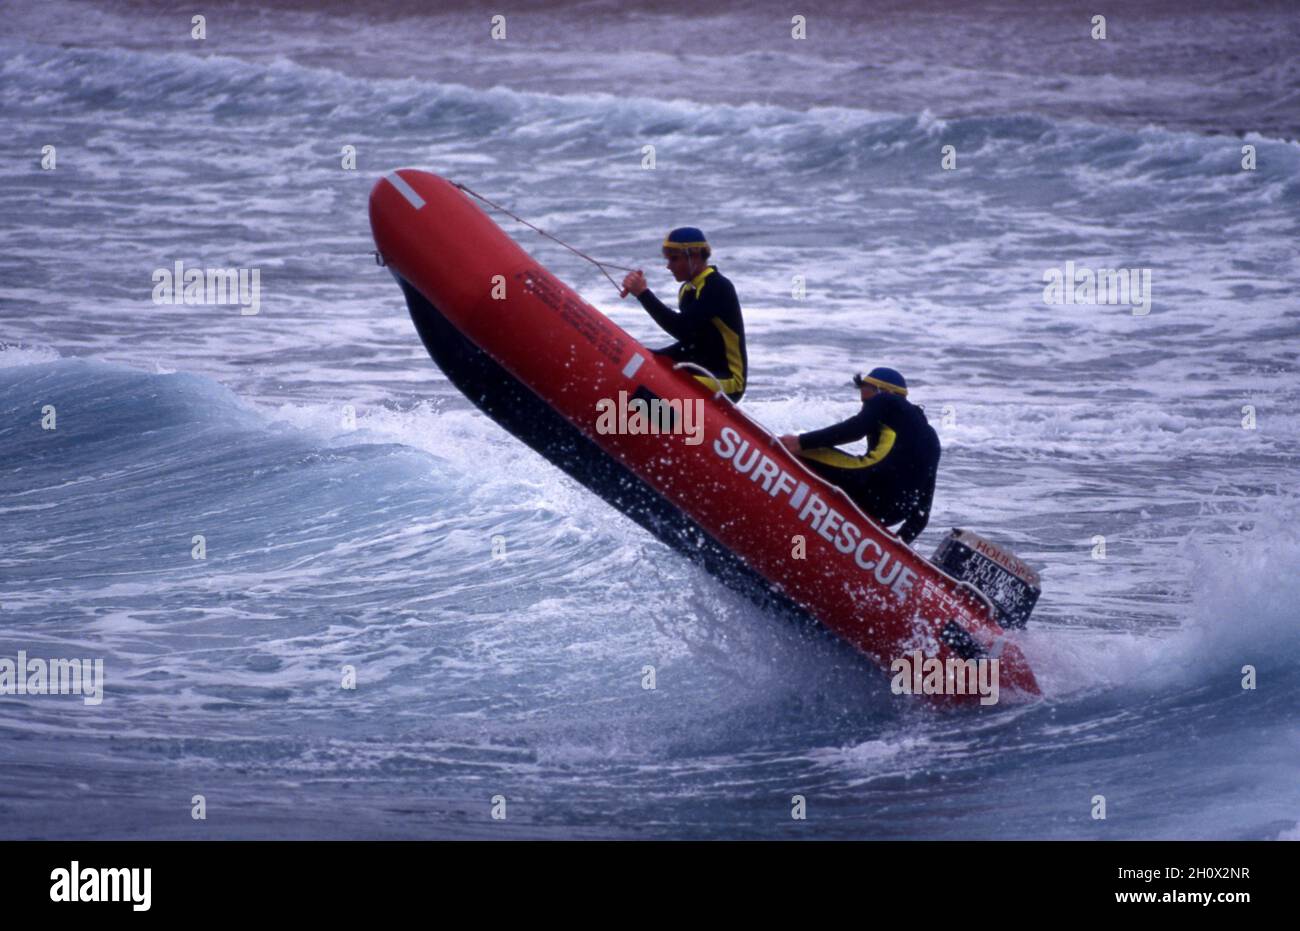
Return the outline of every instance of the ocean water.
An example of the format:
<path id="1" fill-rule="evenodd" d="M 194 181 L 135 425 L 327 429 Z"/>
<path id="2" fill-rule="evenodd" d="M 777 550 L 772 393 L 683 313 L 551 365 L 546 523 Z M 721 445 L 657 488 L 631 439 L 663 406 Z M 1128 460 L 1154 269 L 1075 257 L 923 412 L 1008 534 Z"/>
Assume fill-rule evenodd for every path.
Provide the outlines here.
<path id="1" fill-rule="evenodd" d="M 418 4 L 230 7 L 208 14 L 206 40 L 164 4 L 0 4 L 0 564 L 0 657 L 102 658 L 104 698 L 0 694 L 0 835 L 9 838 L 1294 838 L 1299 836 L 1300 350 L 1300 14 L 1284 5 L 1150 7 L 1111 18 L 1100 43 L 1077 6 L 896 4 L 808 12 L 808 40 L 792 40 L 786 10 L 696 15 L 683 5 L 531 4 L 507 15 L 507 39 L 492 41 L 487 7 L 427 13 Z M 672 225 L 702 226 L 745 306 L 752 374 L 744 408 L 778 432 L 823 427 L 857 409 L 848 375 L 881 363 L 902 370 L 945 445 L 932 523 L 916 546 L 928 554 L 951 527 L 977 529 L 1042 570 L 1044 594 L 1021 644 L 1046 693 L 1037 703 L 947 714 L 890 693 L 888 677 L 835 641 L 762 613 L 549 465 L 473 408 L 428 360 L 390 276 L 372 260 L 365 199 L 376 178 L 396 166 L 423 167 L 462 182 L 596 256 L 646 270 L 660 294 L 672 293 L 656 244 Z M 502 227 L 588 300 L 652 347 L 669 342 L 587 262 L 501 216 Z M 259 270 L 260 307 L 155 304 L 153 273 L 178 263 Z M 1150 306 L 1044 303 L 1044 274 L 1067 266 L 1148 270 Z M 807 820 L 791 819 L 792 796 L 806 798 Z"/>

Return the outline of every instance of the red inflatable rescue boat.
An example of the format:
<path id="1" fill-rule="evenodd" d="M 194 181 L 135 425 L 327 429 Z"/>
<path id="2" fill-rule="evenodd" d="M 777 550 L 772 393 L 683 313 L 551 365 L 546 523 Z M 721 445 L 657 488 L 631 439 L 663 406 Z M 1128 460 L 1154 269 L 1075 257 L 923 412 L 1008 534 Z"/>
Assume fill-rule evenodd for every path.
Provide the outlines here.
<path id="1" fill-rule="evenodd" d="M 955 580 L 862 513 L 845 494 L 808 470 L 765 429 L 712 387 L 653 353 L 558 280 L 520 247 L 457 186 L 429 172 L 402 168 L 377 182 L 370 196 L 370 221 L 381 260 L 400 282 L 419 335 L 433 358 L 462 392 L 493 419 L 652 533 L 760 603 L 816 620 L 891 674 L 894 692 L 920 693 L 939 703 L 992 703 L 973 686 L 976 665 L 993 661 L 1000 699 L 1039 695 L 1038 685 L 1020 649 L 1008 639 L 989 600 L 971 585 Z M 632 432 L 621 418 L 612 430 L 611 409 L 626 412 L 631 398 L 667 414 L 662 426 L 681 428 L 690 410 L 704 414 L 692 432 Z"/>

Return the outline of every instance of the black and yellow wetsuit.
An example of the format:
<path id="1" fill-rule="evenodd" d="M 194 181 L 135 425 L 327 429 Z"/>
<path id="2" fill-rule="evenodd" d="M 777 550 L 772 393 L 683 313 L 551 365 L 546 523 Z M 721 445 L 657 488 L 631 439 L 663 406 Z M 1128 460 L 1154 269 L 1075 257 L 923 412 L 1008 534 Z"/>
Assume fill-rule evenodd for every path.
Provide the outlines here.
<path id="1" fill-rule="evenodd" d="M 844 490 L 866 513 L 887 526 L 904 521 L 897 534 L 905 543 L 914 540 L 928 523 L 940 455 L 940 441 L 920 408 L 896 394 L 882 392 L 867 400 L 857 415 L 836 425 L 800 435 L 801 457 L 812 470 Z M 868 453 L 857 457 L 832 447 L 856 440 L 868 437 Z"/>
<path id="2" fill-rule="evenodd" d="M 711 264 L 688 282 L 683 283 L 678 294 L 680 313 L 671 311 L 647 288 L 637 298 L 659 326 L 677 340 L 673 345 L 653 351 L 679 362 L 693 362 L 713 373 L 729 398 L 737 403 L 744 394 L 747 375 L 747 355 L 742 314 L 734 286 Z M 713 379 L 696 374 L 696 379 L 711 389 L 716 388 Z"/>

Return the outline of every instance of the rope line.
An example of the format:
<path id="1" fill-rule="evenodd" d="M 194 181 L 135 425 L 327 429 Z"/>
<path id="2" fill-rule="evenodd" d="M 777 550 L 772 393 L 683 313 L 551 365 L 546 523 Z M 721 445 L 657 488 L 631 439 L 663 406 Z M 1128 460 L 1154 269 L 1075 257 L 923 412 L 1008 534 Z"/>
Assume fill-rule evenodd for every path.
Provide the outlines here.
<path id="1" fill-rule="evenodd" d="M 466 186 L 457 182 L 450 182 L 457 188 L 493 208 L 498 210 L 541 235 L 552 240 L 597 267 L 617 290 L 622 294 L 623 288 L 608 272 L 606 268 L 630 272 L 636 270 L 631 268 L 608 263 L 603 263 L 533 224 L 500 205 L 479 194 Z"/>

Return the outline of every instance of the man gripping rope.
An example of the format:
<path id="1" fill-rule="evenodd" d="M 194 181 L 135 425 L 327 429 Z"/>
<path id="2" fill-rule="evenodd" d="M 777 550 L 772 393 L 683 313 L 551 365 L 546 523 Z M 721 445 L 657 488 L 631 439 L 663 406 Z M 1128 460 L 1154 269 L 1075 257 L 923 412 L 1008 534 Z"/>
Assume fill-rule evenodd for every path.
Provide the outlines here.
<path id="1" fill-rule="evenodd" d="M 907 385 L 902 375 L 891 368 L 877 367 L 866 376 L 854 375 L 853 382 L 860 390 L 863 407 L 859 413 L 846 421 L 817 431 L 779 437 L 786 449 L 800 456 L 809 468 L 844 491 L 865 513 L 887 527 L 903 521 L 897 533 L 909 545 L 928 524 L 940 455 L 940 441 L 920 408 L 907 400 Z M 869 449 L 865 455 L 851 455 L 833 447 L 866 437 Z"/>
<path id="2" fill-rule="evenodd" d="M 680 312 L 671 311 L 648 287 L 642 270 L 632 271 L 624 278 L 622 296 L 633 294 L 658 325 L 678 342 L 654 352 L 680 362 L 691 362 L 711 372 L 717 380 L 696 373 L 696 379 L 711 389 L 720 383 L 723 391 L 733 402 L 739 402 L 744 393 L 747 375 L 747 355 L 742 313 L 734 287 L 713 265 L 708 264 L 711 248 L 699 228 L 683 227 L 671 231 L 662 245 L 668 269 L 681 285 L 678 295 Z"/>

